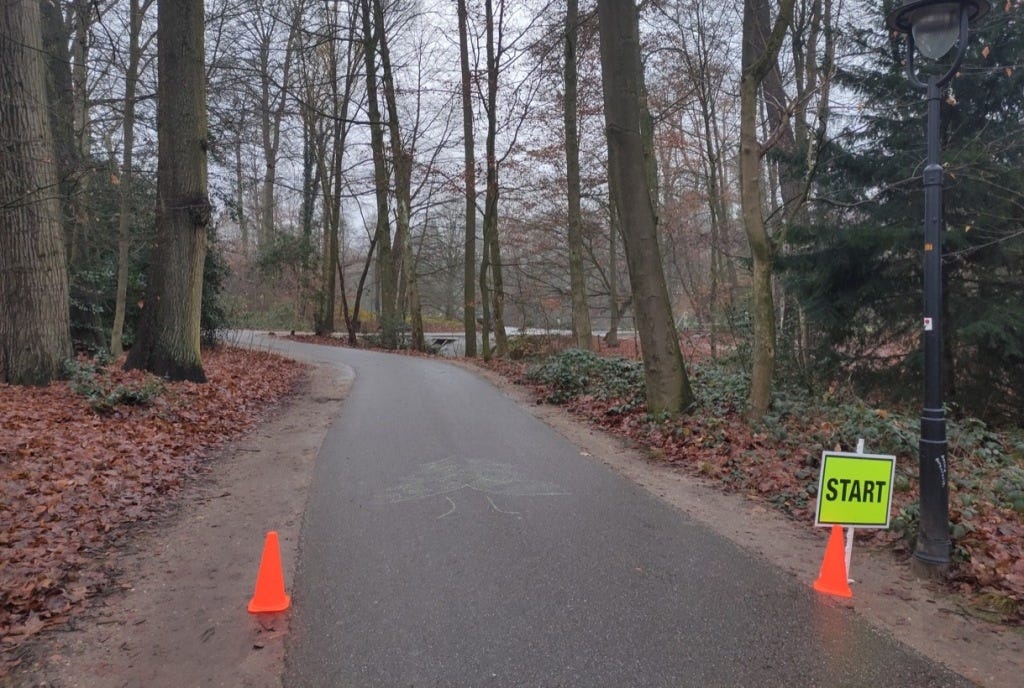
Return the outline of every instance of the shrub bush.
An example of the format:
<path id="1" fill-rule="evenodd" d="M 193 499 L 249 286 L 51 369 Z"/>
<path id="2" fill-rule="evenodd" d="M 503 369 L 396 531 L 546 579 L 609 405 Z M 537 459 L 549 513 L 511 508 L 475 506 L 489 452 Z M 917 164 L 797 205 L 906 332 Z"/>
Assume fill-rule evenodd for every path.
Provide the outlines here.
<path id="1" fill-rule="evenodd" d="M 644 396 L 644 376 L 641 362 L 618 358 L 603 358 L 592 352 L 576 349 L 569 349 L 528 370 L 525 376 L 528 380 L 546 385 L 549 389 L 547 399 L 550 403 L 563 404 L 581 395 L 589 394 L 603 400 L 614 399 L 633 400 Z"/>
<path id="2" fill-rule="evenodd" d="M 162 382 L 152 375 L 146 375 L 140 380 L 130 380 L 122 383 L 111 380 L 100 359 L 95 362 L 69 359 L 64 363 L 64 374 L 69 380 L 73 391 L 86 399 L 91 409 L 96 413 L 103 415 L 111 413 L 118 406 L 149 406 L 164 390 Z"/>

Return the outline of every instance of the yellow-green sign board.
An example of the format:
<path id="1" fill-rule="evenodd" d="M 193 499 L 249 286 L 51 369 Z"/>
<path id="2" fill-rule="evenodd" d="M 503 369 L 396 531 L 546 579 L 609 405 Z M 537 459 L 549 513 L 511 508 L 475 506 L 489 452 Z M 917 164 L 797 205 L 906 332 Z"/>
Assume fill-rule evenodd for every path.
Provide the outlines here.
<path id="1" fill-rule="evenodd" d="M 815 525 L 833 525 L 854 526 L 860 528 L 889 528 L 895 461 L 895 456 L 831 452 L 825 451 L 822 457 Z"/>

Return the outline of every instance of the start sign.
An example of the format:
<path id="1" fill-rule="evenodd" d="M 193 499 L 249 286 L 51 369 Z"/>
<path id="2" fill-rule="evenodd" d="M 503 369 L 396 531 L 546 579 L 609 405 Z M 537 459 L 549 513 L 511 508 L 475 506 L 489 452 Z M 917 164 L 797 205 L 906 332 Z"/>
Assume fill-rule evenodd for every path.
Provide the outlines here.
<path id="1" fill-rule="evenodd" d="M 818 500 L 815 525 L 833 525 L 854 526 L 860 528 L 888 528 L 890 515 L 895 464 L 895 456 L 831 452 L 823 452 L 818 492 Z"/>

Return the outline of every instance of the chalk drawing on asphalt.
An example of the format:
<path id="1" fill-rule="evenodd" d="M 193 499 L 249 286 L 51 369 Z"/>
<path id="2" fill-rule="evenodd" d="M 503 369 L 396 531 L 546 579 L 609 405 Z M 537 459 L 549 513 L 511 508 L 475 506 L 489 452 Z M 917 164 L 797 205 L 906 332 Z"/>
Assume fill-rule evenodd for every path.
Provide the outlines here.
<path id="1" fill-rule="evenodd" d="M 446 496 L 451 506 L 450 510 L 437 518 L 444 518 L 456 511 L 455 501 L 447 496 L 465 489 L 486 493 L 488 502 L 495 511 L 518 516 L 518 512 L 500 509 L 490 496 L 564 496 L 570 493 L 557 485 L 549 482 L 531 479 L 515 467 L 509 464 L 479 459 L 456 460 L 453 456 L 434 462 L 424 464 L 394 487 L 386 491 L 384 502 L 395 503 L 421 500 L 437 496 Z"/>

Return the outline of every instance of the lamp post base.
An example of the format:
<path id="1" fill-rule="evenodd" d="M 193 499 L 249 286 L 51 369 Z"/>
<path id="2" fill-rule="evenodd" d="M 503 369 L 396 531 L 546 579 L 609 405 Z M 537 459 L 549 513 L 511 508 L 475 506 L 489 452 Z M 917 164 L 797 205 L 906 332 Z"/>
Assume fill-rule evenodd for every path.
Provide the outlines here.
<path id="1" fill-rule="evenodd" d="M 951 545 L 949 540 L 940 541 L 923 539 L 919 537 L 916 547 L 911 559 L 911 570 L 918 578 L 933 579 L 943 579 L 947 574 L 950 568 L 950 560 L 949 553 Z"/>

